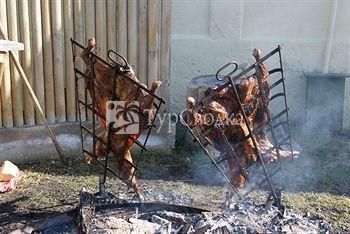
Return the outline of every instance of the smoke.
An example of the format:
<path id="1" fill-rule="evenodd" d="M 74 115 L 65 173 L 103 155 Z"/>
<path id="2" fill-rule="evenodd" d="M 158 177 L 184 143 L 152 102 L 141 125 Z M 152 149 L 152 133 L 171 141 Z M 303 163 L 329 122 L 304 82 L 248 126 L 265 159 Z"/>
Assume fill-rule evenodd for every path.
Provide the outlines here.
<path id="1" fill-rule="evenodd" d="M 335 130 L 339 130 L 342 126 L 343 109 L 344 101 L 344 90 L 345 80 L 340 78 L 314 77 L 310 75 L 307 79 L 307 89 L 306 124 L 307 129 L 305 133 L 314 132 L 324 134 L 328 136 L 334 132 Z"/>
<path id="2" fill-rule="evenodd" d="M 331 191 L 331 189 L 325 187 L 330 184 L 329 178 L 336 174 L 338 169 L 336 165 L 341 165 L 341 162 L 337 162 L 340 155 L 344 154 L 338 145 L 334 144 L 337 140 L 337 134 L 342 127 L 345 79 L 340 75 L 328 74 L 322 75 L 314 73 L 305 74 L 306 84 L 307 82 L 305 100 L 300 95 L 304 94 L 305 88 L 297 79 L 301 78 L 296 76 L 292 77 L 290 72 L 287 78 L 286 86 L 287 96 L 287 100 L 290 108 L 289 115 L 293 150 L 301 152 L 299 157 L 294 159 L 289 158 L 280 160 L 283 165 L 283 169 L 272 178 L 272 182 L 275 187 L 282 187 L 286 191 L 294 192 L 307 191 Z M 193 168 L 194 174 L 198 181 L 205 183 L 227 184 L 218 171 L 208 160 L 206 166 L 200 166 L 199 162 L 194 159 L 191 165 Z M 271 117 L 275 116 L 284 109 L 284 98 L 280 97 L 270 103 Z M 264 173 L 255 167 L 250 169 L 250 183 L 246 186 L 247 188 L 264 177 Z M 276 128 L 276 135 L 277 141 L 284 139 L 289 133 L 288 127 L 284 124 Z M 270 59 L 264 63 L 270 69 L 275 68 L 279 61 Z M 280 73 L 275 73 L 270 78 L 270 85 L 281 78 Z M 196 158 L 208 158 L 200 149 L 192 153 L 196 155 Z M 283 92 L 283 85 L 278 85 L 272 91 L 271 95 L 281 92 Z M 286 121 L 286 115 L 284 115 L 273 124 Z M 273 170 L 277 163 L 271 163 L 268 167 L 268 171 Z M 283 145 L 281 148 L 288 151 L 292 149 L 287 145 Z M 305 107 L 298 104 L 305 101 Z M 269 136 L 270 141 L 273 142 L 272 137 Z M 349 156 L 345 157 L 345 159 L 349 159 Z M 303 70 L 305 68 L 296 68 Z M 288 86 L 292 86 L 290 90 Z M 295 94 L 291 92 L 295 90 Z M 337 153 L 333 153 L 336 149 Z M 219 177 L 219 179 L 213 177 Z"/>
<path id="3" fill-rule="evenodd" d="M 300 154 L 298 158 L 291 158 L 281 159 L 282 170 L 272 177 L 272 183 L 274 188 L 282 187 L 282 191 L 295 192 L 308 192 L 312 191 L 316 192 L 320 191 L 340 193 L 340 192 L 327 187 L 333 180 L 332 176 L 336 173 L 336 163 L 332 162 L 331 155 L 335 157 L 343 153 L 341 149 L 342 145 L 334 145 L 333 141 L 337 142 L 337 131 L 341 129 L 343 112 L 343 100 L 344 94 L 342 82 L 338 80 L 322 78 L 320 81 L 315 78 L 308 81 L 307 108 L 305 112 L 305 119 L 299 120 L 294 119 L 290 111 L 292 144 L 294 152 L 299 150 Z M 202 150 L 197 149 L 192 152 L 194 156 L 191 165 L 193 169 L 193 174 L 197 182 L 209 185 L 227 185 L 227 183 L 217 169 L 210 162 Z M 249 180 L 242 192 L 249 190 L 253 185 L 262 180 L 265 176 L 260 166 L 257 165 L 249 169 Z M 274 130 L 278 141 L 284 138 L 288 135 L 288 125 L 282 124 Z M 272 111 L 270 116 L 274 116 L 283 110 L 283 100 L 281 99 L 278 103 L 271 107 Z M 273 171 L 277 166 L 276 162 L 266 166 L 269 172 Z M 281 122 L 286 121 L 286 115 L 274 122 L 275 124 Z M 291 150 L 287 144 L 280 148 L 287 151 Z M 262 188 L 268 190 L 267 182 Z M 206 158 L 206 160 L 198 161 L 198 158 Z M 273 142 L 271 134 L 269 134 L 270 141 Z M 336 149 L 337 153 L 331 152 Z M 275 93 L 281 91 L 276 89 Z"/>
<path id="4" fill-rule="evenodd" d="M 212 162 L 206 154 L 201 149 L 197 148 L 196 148 L 192 150 L 191 155 L 191 161 L 190 166 L 191 170 L 191 174 L 193 178 L 195 183 L 212 186 L 213 185 L 223 185 L 227 184 L 224 178 L 219 171 L 213 164 Z"/>

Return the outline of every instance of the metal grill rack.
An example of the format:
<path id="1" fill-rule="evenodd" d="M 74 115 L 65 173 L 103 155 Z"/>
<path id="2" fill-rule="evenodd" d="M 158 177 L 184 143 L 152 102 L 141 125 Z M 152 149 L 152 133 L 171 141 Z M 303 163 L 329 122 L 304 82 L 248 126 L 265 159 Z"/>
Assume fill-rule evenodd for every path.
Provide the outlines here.
<path id="1" fill-rule="evenodd" d="M 234 150 L 235 146 L 228 139 L 224 132 L 219 128 L 221 132 L 221 136 L 224 140 L 227 151 L 218 156 L 212 153 L 208 148 L 208 143 L 205 139 L 205 136 L 199 131 L 197 126 L 190 126 L 186 120 L 185 113 L 179 116 L 182 121 L 192 136 L 222 175 L 227 183 L 231 186 L 233 190 L 242 201 L 255 189 L 262 186 L 267 182 L 270 190 L 271 195 L 278 204 L 281 201 L 273 186 L 270 178 L 283 168 L 283 165 L 280 158 L 280 151 L 281 147 L 288 147 L 293 154 L 293 148 L 290 131 L 289 110 L 287 103 L 285 81 L 284 73 L 282 64 L 281 47 L 279 46 L 236 75 L 238 64 L 235 62 L 227 64 L 217 71 L 216 78 L 221 81 L 227 81 L 201 100 L 195 105 L 194 109 L 198 110 L 210 102 L 215 95 L 226 87 L 233 89 L 233 94 L 232 98 L 238 101 L 240 113 L 243 117 L 244 122 L 248 130 L 249 134 L 235 144 L 251 139 L 255 148 L 254 152 L 262 168 L 263 174 L 263 179 L 253 184 L 249 190 L 244 193 L 240 192 L 230 181 L 226 174 L 224 165 L 227 160 L 227 155 L 233 155 L 241 173 L 245 176 L 247 171 L 252 164 L 244 168 Z M 252 73 L 257 77 L 260 91 L 256 95 L 261 98 L 266 105 L 267 125 L 262 125 L 253 130 L 250 126 L 245 111 L 245 107 L 242 103 L 234 82 Z M 279 60 L 278 67 L 269 71 L 270 76 L 275 73 L 280 75 L 278 79 L 269 85 L 270 90 L 280 87 L 281 91 L 277 91 L 269 100 L 262 85 L 262 73 L 261 75 L 257 66 L 274 56 Z M 274 145 L 269 151 L 262 154 L 258 151 L 257 142 L 252 131 L 258 131 L 265 127 L 271 136 L 273 145 Z M 267 168 L 264 159 L 264 155 L 272 151 L 276 149 L 277 157 L 277 166 L 273 168 Z M 270 104 L 280 98 L 283 98 L 283 109 L 273 116 L 271 115 Z M 285 126 L 287 134 L 281 139 L 277 139 L 276 134 L 276 129 L 281 126 Z M 235 69 L 227 75 L 220 76 L 221 71 L 227 69 L 230 65 L 234 65 Z M 211 128 L 218 127 L 213 125 Z"/>
<path id="2" fill-rule="evenodd" d="M 75 83 L 76 103 L 81 135 L 82 151 L 85 156 L 91 156 L 99 164 L 103 167 L 103 174 L 100 180 L 100 194 L 105 194 L 105 184 L 107 176 L 107 172 L 109 172 L 130 186 L 131 186 L 130 182 L 122 178 L 117 171 L 112 169 L 109 165 L 109 155 L 113 152 L 111 149 L 111 133 L 116 130 L 113 127 L 113 123 L 106 124 L 107 138 L 107 142 L 98 136 L 98 130 L 96 129 L 98 122 L 98 118 L 102 119 L 106 121 L 106 116 L 101 115 L 95 108 L 95 87 L 92 88 L 91 102 L 88 100 L 87 95 L 89 95 L 85 86 L 85 82 L 80 82 L 80 80 L 88 81 L 92 81 L 96 78 L 95 70 L 88 76 L 84 71 L 85 66 L 81 66 L 79 59 L 79 54 L 86 48 L 72 38 L 71 41 L 74 67 Z M 139 169 L 138 166 L 142 158 L 143 152 L 147 150 L 146 146 L 152 130 L 155 126 L 156 117 L 161 107 L 165 102 L 163 99 L 141 84 L 140 84 L 128 76 L 126 66 L 127 62 L 125 58 L 113 50 L 109 50 L 108 53 L 109 62 L 94 53 L 90 51 L 89 55 L 94 63 L 99 62 L 105 65 L 119 75 L 114 78 L 112 82 L 114 88 L 111 90 L 115 90 L 116 84 L 116 79 L 127 79 L 137 86 L 138 90 L 146 92 L 154 98 L 153 109 L 154 107 L 154 112 L 153 119 L 148 119 L 147 125 L 139 127 L 146 130 L 142 133 L 146 136 L 142 142 L 129 135 L 125 136 L 141 149 L 134 163 L 124 159 L 121 155 L 113 155 L 121 158 L 135 169 L 135 173 Z M 110 153 L 105 155 L 105 160 L 103 161 L 97 158 L 94 150 L 97 142 L 102 143 Z M 79 95 L 78 91 L 81 87 L 82 84 L 85 91 L 85 97 L 83 100 Z M 89 143 L 85 145 L 86 141 L 85 135 L 92 137 L 92 146 L 88 147 Z M 82 115 L 85 114 L 92 120 L 87 121 L 83 121 Z M 113 92 L 111 101 L 117 101 L 117 99 L 114 92 Z M 116 57 L 121 59 L 122 63 L 118 62 L 111 57 Z M 137 113 L 144 116 L 143 110 L 139 109 Z M 89 83 L 95 85 L 94 81 Z"/>

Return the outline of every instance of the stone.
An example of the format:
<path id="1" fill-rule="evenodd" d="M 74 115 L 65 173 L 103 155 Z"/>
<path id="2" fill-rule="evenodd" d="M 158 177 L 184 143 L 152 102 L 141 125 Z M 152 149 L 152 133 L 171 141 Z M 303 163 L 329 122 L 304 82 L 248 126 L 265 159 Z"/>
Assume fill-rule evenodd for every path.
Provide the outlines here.
<path id="1" fill-rule="evenodd" d="M 11 180 L 13 178 L 18 174 L 19 170 L 17 166 L 11 162 L 7 160 L 6 159 L 0 168 L 0 182 L 7 182 Z"/>

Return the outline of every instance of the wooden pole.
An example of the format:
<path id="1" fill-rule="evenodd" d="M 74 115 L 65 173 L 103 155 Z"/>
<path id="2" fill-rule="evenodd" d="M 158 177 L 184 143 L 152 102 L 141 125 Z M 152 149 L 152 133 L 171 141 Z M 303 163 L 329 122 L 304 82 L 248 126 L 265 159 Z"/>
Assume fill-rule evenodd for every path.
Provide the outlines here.
<path id="1" fill-rule="evenodd" d="M 93 0 L 89 0 L 85 1 L 85 16 L 86 14 L 85 21 L 85 38 L 87 39 L 94 38 L 96 37 L 95 32 L 95 1 Z"/>
<path id="2" fill-rule="evenodd" d="M 31 28 L 29 13 L 29 4 L 28 0 L 20 0 L 19 3 L 20 26 L 21 40 L 24 45 L 24 50 L 21 54 L 21 60 L 23 67 L 25 73 L 31 86 L 33 85 L 33 64 L 32 55 L 31 38 L 30 33 L 31 31 L 30 26 Z M 24 89 L 24 123 L 27 125 L 34 125 L 35 123 L 33 102 L 27 89 Z"/>
<path id="3" fill-rule="evenodd" d="M 75 80 L 73 70 L 72 56 L 72 52 L 70 38 L 74 36 L 74 24 L 72 24 L 73 20 L 73 5 L 71 0 L 66 0 L 62 3 L 64 3 L 64 29 L 65 61 L 65 70 L 66 92 L 66 96 L 67 118 L 68 121 L 76 121 L 76 111 L 75 90 Z"/>
<path id="4" fill-rule="evenodd" d="M 123 56 L 127 56 L 127 4 L 126 0 L 118 0 L 117 3 L 117 15 L 118 19 L 117 26 L 117 51 Z"/>
<path id="5" fill-rule="evenodd" d="M 14 126 L 19 127 L 23 126 L 24 123 L 23 114 L 24 109 L 23 104 L 23 90 L 21 81 L 18 72 L 15 67 L 13 63 L 10 63 L 11 75 L 11 82 L 12 100 L 13 116 Z M 18 33 L 17 10 L 17 1 L 7 0 L 8 20 L 8 33 L 10 40 L 14 41 L 18 41 L 19 37 L 18 38 Z M 13 53 L 17 60 L 19 57 L 18 50 Z"/>
<path id="6" fill-rule="evenodd" d="M 92 38 L 96 38 L 95 31 L 95 1 L 93 0 L 89 0 L 85 1 L 85 40 Z M 87 102 L 92 105 L 92 101 L 89 93 L 86 94 L 87 98 Z M 88 120 L 92 120 L 92 112 L 90 111 L 88 111 L 87 118 Z"/>
<path id="7" fill-rule="evenodd" d="M 56 117 L 58 122 L 65 122 L 66 118 L 65 98 L 64 79 L 64 36 L 62 14 L 62 0 L 56 0 L 51 2 L 52 18 L 52 31 L 54 32 L 53 37 L 53 52 L 54 64 L 53 68 L 54 74 L 55 96 Z"/>
<path id="8" fill-rule="evenodd" d="M 0 89 L 1 87 L 1 85 L 2 81 L 4 64 L 6 61 L 7 56 L 6 55 L 5 53 L 0 51 Z M 1 95 L 0 97 L 0 127 L 2 127 L 2 116 L 1 109 L 2 111 L 1 102 Z M 1 89 L 0 90 L 1 93 Z"/>
<path id="9" fill-rule="evenodd" d="M 127 48 L 128 46 L 128 56 L 127 58 L 129 63 L 134 69 L 137 74 L 137 37 L 138 39 L 137 30 L 137 1 L 135 0 L 130 0 L 126 3 L 128 3 L 127 8 L 128 25 L 127 29 L 128 29 L 127 33 L 128 37 Z"/>
<path id="10" fill-rule="evenodd" d="M 87 0 L 89 1 L 85 1 L 85 41 L 88 39 L 97 37 L 96 36 L 95 33 L 95 1 L 93 0 Z M 92 101 L 89 93 L 86 93 L 87 102 L 92 105 Z M 92 120 L 92 115 L 91 111 L 88 111 L 87 115 L 87 119 L 90 120 Z"/>
<path id="11" fill-rule="evenodd" d="M 55 97 L 53 94 L 55 93 L 54 86 L 53 62 L 52 36 L 50 14 L 50 0 L 42 0 L 41 4 L 42 8 L 42 12 L 43 34 L 43 52 L 45 64 L 44 67 L 45 93 L 45 101 L 46 117 L 49 123 L 55 123 Z"/>
<path id="12" fill-rule="evenodd" d="M 0 52 L 0 88 L 2 83 L 3 71 L 4 65 L 7 61 L 7 52 L 1 51 Z M 1 104 L 1 97 L 0 99 L 0 106 Z M 1 108 L 0 110 L 0 117 L 1 115 Z M 1 120 L 0 122 L 2 123 Z"/>
<path id="13" fill-rule="evenodd" d="M 159 71 L 158 73 L 159 65 L 159 29 L 159 1 L 157 0 L 148 0 L 148 86 L 150 87 L 153 82 L 159 79 Z"/>
<path id="14" fill-rule="evenodd" d="M 165 98 L 166 102 L 162 111 L 163 112 L 168 112 L 170 107 L 169 103 L 170 95 L 169 91 L 170 79 L 170 45 L 171 23 L 171 0 L 161 1 L 161 39 L 160 62 L 161 60 L 160 67 L 160 79 L 163 84 L 161 88 L 161 92 L 160 95 Z"/>
<path id="15" fill-rule="evenodd" d="M 147 84 L 147 50 L 148 52 L 147 45 L 147 0 L 139 0 L 138 4 L 138 61 L 137 63 L 138 67 L 137 69 L 138 73 L 138 77 L 142 83 L 146 83 Z"/>
<path id="16" fill-rule="evenodd" d="M 116 10 L 116 1 L 114 0 L 107 0 L 107 20 L 108 18 L 107 25 L 107 48 L 109 49 L 116 50 L 117 37 L 116 28 L 117 19 Z"/>
<path id="17" fill-rule="evenodd" d="M 102 58 L 106 58 L 107 48 L 106 28 L 106 1 L 104 0 L 99 0 L 97 1 L 96 2 L 96 42 L 98 50 L 97 52 Z M 108 33 L 112 33 L 114 32 L 110 32 Z"/>
<path id="18" fill-rule="evenodd" d="M 74 15 L 74 36 L 77 41 L 84 44 L 84 37 L 83 16 L 83 10 L 82 1 L 80 0 L 75 0 L 73 1 Z M 78 96 L 80 100 L 85 102 L 86 98 L 85 89 L 84 79 L 80 79 L 78 82 Z M 84 67 L 83 62 L 80 58 L 77 61 L 77 68 L 80 70 L 85 70 L 83 69 Z M 86 109 L 78 110 L 79 111 L 81 111 L 81 120 L 84 121 L 86 120 Z"/>
<path id="19" fill-rule="evenodd" d="M 63 152 L 57 141 L 57 140 L 52 131 L 45 117 L 44 113 L 38 100 L 28 80 L 24 71 L 19 62 L 12 51 L 9 52 L 13 62 L 14 62 L 17 69 L 24 82 L 25 86 L 28 90 L 33 100 L 38 112 L 40 117 L 41 117 L 47 131 L 53 143 L 58 154 L 62 160 L 63 161 L 64 161 L 64 157 Z M 7 33 L 6 35 L 5 31 L 2 26 L 2 24 L 0 21 L 0 33 L 6 41 L 7 39 L 8 41 Z"/>
<path id="20" fill-rule="evenodd" d="M 7 61 L 7 52 L 0 51 L 0 88 L 1 86 L 3 74 L 3 71 L 4 65 Z M 0 99 L 0 120 L 1 118 L 1 97 Z M 2 124 L 2 121 L 0 121 L 0 124 Z"/>
<path id="21" fill-rule="evenodd" d="M 43 112 L 45 112 L 45 102 L 44 79 L 43 57 L 42 38 L 42 26 L 41 13 L 40 4 L 41 4 L 40 0 L 31 0 L 32 8 L 32 22 L 33 26 L 32 31 L 33 38 L 32 45 L 33 49 L 32 53 L 33 53 L 34 77 L 34 86 L 35 92 Z M 43 124 L 42 118 L 40 117 L 40 113 L 35 112 L 36 123 Z"/>
<path id="22" fill-rule="evenodd" d="M 11 89 L 10 70 L 9 62 L 8 62 L 4 64 L 4 69 L 3 67 L 4 72 L 3 74 L 1 86 L 1 96 L 2 114 L 2 118 L 3 126 L 7 128 L 9 128 L 13 127 L 12 105 Z M 0 22 L 4 25 L 3 29 L 6 34 L 7 32 L 7 16 L 6 5 L 6 1 L 0 1 Z M 4 55 L 7 56 L 7 61 L 8 59 L 8 54 Z"/>

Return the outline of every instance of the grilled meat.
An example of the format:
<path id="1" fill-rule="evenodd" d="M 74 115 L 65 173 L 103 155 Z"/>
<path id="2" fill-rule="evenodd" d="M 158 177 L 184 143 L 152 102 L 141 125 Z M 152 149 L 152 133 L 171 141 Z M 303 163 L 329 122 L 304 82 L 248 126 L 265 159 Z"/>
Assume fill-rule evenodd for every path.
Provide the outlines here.
<path id="1" fill-rule="evenodd" d="M 135 140 L 148 128 L 148 125 L 155 116 L 152 115 L 154 96 L 139 87 L 138 84 L 148 87 L 141 83 L 130 66 L 126 64 L 120 69 L 113 69 L 109 66 L 91 56 L 91 51 L 95 46 L 96 43 L 94 39 L 90 39 L 86 47 L 80 55 L 86 66 L 85 74 L 94 79 L 86 80 L 85 85 L 93 102 L 93 107 L 98 114 L 99 121 L 103 127 L 102 133 L 98 137 L 103 141 L 97 141 L 94 151 L 97 158 L 106 156 L 111 150 L 115 156 L 115 164 L 122 178 L 133 187 L 136 194 L 141 197 L 140 188 L 134 175 L 135 169 L 133 165 L 133 159 L 130 150 L 133 145 Z M 107 149 L 108 131 L 108 127 L 105 120 L 106 114 L 107 102 L 114 100 L 130 102 L 139 101 L 139 107 L 137 109 L 139 120 L 139 132 L 136 134 L 117 134 L 114 128 L 111 129 L 110 138 L 111 146 L 109 150 Z M 157 81 L 152 84 L 150 91 L 154 94 L 162 82 Z M 112 62 L 111 64 L 117 67 L 121 65 Z M 92 161 L 91 156 L 86 161 Z"/>
<path id="2" fill-rule="evenodd" d="M 243 168 L 247 168 L 254 163 L 258 161 L 256 151 L 263 155 L 264 161 L 269 164 L 277 159 L 277 153 L 270 142 L 266 134 L 267 114 L 267 106 L 270 98 L 269 85 L 269 73 L 263 62 L 257 66 L 256 73 L 263 77 L 259 80 L 256 74 L 250 76 L 242 79 L 235 87 L 242 105 L 249 124 L 257 143 L 257 147 L 255 147 L 251 138 L 249 138 L 249 131 L 241 112 L 238 100 L 236 98 L 234 89 L 231 85 L 227 86 L 217 86 L 211 87 L 205 92 L 205 96 L 197 106 L 194 97 L 187 97 L 187 103 L 189 111 L 189 124 L 192 128 L 197 126 L 200 133 L 209 144 L 226 157 L 228 163 L 231 182 L 235 187 L 242 188 L 246 182 L 249 172 L 240 170 L 239 163 Z M 258 61 L 261 55 L 260 50 L 254 48 L 253 53 L 254 58 Z M 280 156 L 285 157 L 293 156 L 291 152 L 279 150 Z M 260 95 L 260 91 L 264 93 L 264 98 Z M 240 160 L 238 162 L 234 155 Z"/>

